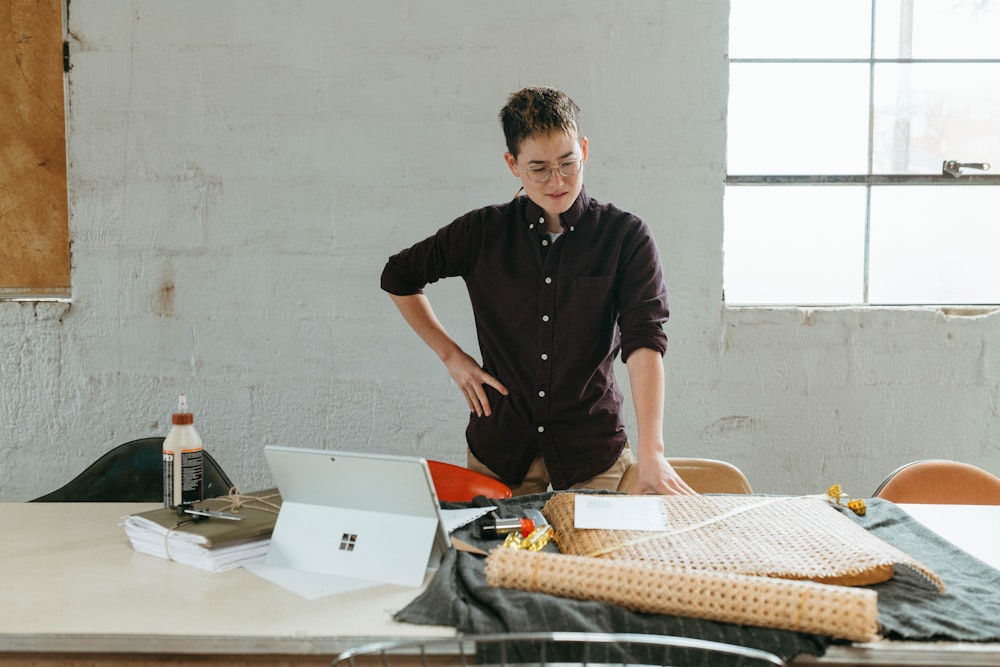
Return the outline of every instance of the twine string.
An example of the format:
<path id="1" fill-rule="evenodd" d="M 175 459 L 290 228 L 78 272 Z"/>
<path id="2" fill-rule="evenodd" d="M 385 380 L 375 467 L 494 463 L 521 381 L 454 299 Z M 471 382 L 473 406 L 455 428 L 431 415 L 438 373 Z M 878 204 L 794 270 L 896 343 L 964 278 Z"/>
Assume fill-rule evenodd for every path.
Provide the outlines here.
<path id="1" fill-rule="evenodd" d="M 212 509 L 216 511 L 239 513 L 243 508 L 253 509 L 269 513 L 278 514 L 280 510 L 280 504 L 271 500 L 281 496 L 278 492 L 269 493 L 264 495 L 241 494 L 236 486 L 232 486 L 226 495 L 213 500 L 225 501 L 221 507 Z M 171 536 L 184 526 L 194 523 L 194 519 L 185 519 L 180 521 L 172 528 L 167 529 L 164 535 L 164 545 L 167 558 L 172 561 L 176 561 L 171 551 Z"/>
<path id="2" fill-rule="evenodd" d="M 757 503 L 753 503 L 731 509 L 726 512 L 687 526 L 653 533 L 598 549 L 584 555 L 588 557 L 599 557 L 632 546 L 664 537 L 681 534 L 702 528 L 722 521 L 737 515 L 779 502 L 800 499 L 813 498 L 833 501 L 833 495 L 829 492 L 824 494 L 797 496 L 777 496 L 767 498 Z M 858 509 L 850 508 L 858 513 Z"/>
<path id="3" fill-rule="evenodd" d="M 737 507 L 723 513 L 684 527 L 663 531 L 659 531 L 636 538 L 601 548 L 586 554 L 587 557 L 597 557 L 618 551 L 625 548 L 660 538 L 692 531 L 720 522 L 733 516 L 778 502 L 787 500 L 787 497 L 770 497 L 760 502 Z"/>
<path id="4" fill-rule="evenodd" d="M 271 499 L 280 497 L 279 493 L 275 492 L 264 495 L 241 494 L 236 486 L 232 486 L 229 490 L 228 494 L 219 498 L 226 500 L 229 504 L 219 508 L 219 511 L 238 513 L 245 506 L 251 503 L 259 503 L 262 507 L 254 507 L 252 508 L 271 513 L 278 514 L 280 509 L 280 504 L 271 501 Z"/>

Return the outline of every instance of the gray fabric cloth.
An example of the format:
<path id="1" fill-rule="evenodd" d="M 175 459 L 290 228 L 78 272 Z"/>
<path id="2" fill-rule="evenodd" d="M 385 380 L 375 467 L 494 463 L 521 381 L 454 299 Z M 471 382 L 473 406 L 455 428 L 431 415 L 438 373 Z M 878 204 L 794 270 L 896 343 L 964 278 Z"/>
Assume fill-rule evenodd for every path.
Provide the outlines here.
<path id="1" fill-rule="evenodd" d="M 846 509 L 842 511 L 883 540 L 908 554 L 938 575 L 945 584 L 945 592 L 939 593 L 908 568 L 896 567 L 896 575 L 889 581 L 869 587 L 878 592 L 879 621 L 885 638 L 924 641 L 1000 641 L 1000 572 L 952 544 L 921 524 L 893 503 L 879 499 L 867 500 L 868 509 L 865 516 L 859 518 Z"/>
<path id="2" fill-rule="evenodd" d="M 682 617 L 633 612 L 617 605 L 573 600 L 539 593 L 491 588 L 485 582 L 485 558 L 451 550 L 425 592 L 394 616 L 400 622 L 452 626 L 465 635 L 541 631 L 612 632 L 669 635 L 698 638 L 761 649 L 790 660 L 799 654 L 822 655 L 834 639 L 829 637 Z M 886 638 L 916 640 L 1000 641 L 1000 572 L 930 532 L 893 503 L 872 498 L 866 516 L 858 517 L 844 507 L 841 511 L 885 541 L 908 553 L 942 578 L 947 590 L 941 594 L 928 582 L 908 568 L 898 568 L 893 580 L 870 587 L 879 593 L 878 606 L 882 633 Z M 550 493 L 494 501 L 499 517 L 521 516 L 524 508 L 542 508 Z M 454 536 L 487 550 L 498 542 L 478 540 L 474 526 L 459 529 Z M 554 543 L 545 549 L 557 551 Z"/>

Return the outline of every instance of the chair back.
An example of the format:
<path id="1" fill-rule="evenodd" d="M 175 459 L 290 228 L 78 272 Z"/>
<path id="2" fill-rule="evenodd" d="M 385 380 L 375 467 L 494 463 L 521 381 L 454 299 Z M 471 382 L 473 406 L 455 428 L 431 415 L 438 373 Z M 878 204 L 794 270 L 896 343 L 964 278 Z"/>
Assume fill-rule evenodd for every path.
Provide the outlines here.
<path id="1" fill-rule="evenodd" d="M 898 503 L 992 505 L 1000 504 L 1000 477 L 974 465 L 958 461 L 939 459 L 913 461 L 896 469 L 883 480 L 872 496 Z"/>
<path id="2" fill-rule="evenodd" d="M 448 502 L 468 502 L 477 496 L 483 496 L 487 498 L 509 498 L 513 495 L 510 487 L 500 481 L 478 472 L 456 465 L 429 459 L 427 463 L 439 501 Z"/>
<path id="3" fill-rule="evenodd" d="M 162 448 L 164 436 L 143 438 L 124 443 L 107 452 L 74 478 L 58 489 L 35 499 L 31 502 L 163 502 L 163 467 Z M 234 484 L 218 463 L 207 451 L 203 449 L 203 464 L 204 498 L 210 498 L 228 494 Z"/>
<path id="4" fill-rule="evenodd" d="M 750 483 L 741 470 L 731 463 L 715 459 L 674 457 L 667 459 L 676 472 L 693 490 L 699 493 L 749 494 L 753 493 Z M 618 487 L 618 491 L 627 493 L 634 487 L 637 477 L 637 468 L 634 464 L 626 470 Z"/>

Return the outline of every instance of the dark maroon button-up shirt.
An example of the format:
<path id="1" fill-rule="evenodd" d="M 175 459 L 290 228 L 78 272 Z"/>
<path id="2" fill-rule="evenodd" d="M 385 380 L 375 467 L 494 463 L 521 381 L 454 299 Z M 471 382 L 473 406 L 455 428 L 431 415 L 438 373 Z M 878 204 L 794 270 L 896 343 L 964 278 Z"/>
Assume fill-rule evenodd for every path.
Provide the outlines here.
<path id="1" fill-rule="evenodd" d="M 436 234 L 389 258 L 382 275 L 381 288 L 395 295 L 414 295 L 441 278 L 461 276 L 466 282 L 474 314 L 483 367 L 510 390 L 506 397 L 485 386 L 493 413 L 486 418 L 472 414 L 465 434 L 472 453 L 511 486 L 520 484 L 536 455 L 542 454 L 555 489 L 566 488 L 601 473 L 616 461 L 627 441 L 623 421 L 623 398 L 612 367 L 620 350 L 623 360 L 638 347 L 665 352 L 667 340 L 662 327 L 668 316 L 667 297 L 658 252 L 650 230 L 641 219 L 614 206 L 591 199 L 583 192 L 561 219 L 563 231 L 553 242 L 546 233 L 543 210 L 526 197 L 472 211 L 439 230 Z"/>

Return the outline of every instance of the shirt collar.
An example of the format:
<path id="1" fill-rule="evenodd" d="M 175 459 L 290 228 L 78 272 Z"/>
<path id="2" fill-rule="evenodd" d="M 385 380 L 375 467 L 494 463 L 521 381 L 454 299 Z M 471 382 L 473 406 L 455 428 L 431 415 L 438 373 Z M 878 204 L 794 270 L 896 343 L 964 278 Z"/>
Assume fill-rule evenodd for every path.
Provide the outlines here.
<path id="1" fill-rule="evenodd" d="M 586 193 L 585 188 L 581 186 L 581 190 L 577 198 L 568 210 L 560 216 L 561 224 L 564 230 L 568 230 L 577 224 L 589 206 L 590 200 Z M 528 197 L 524 196 L 527 202 L 525 211 L 527 219 L 530 221 L 538 220 L 544 217 L 544 210 Z"/>

